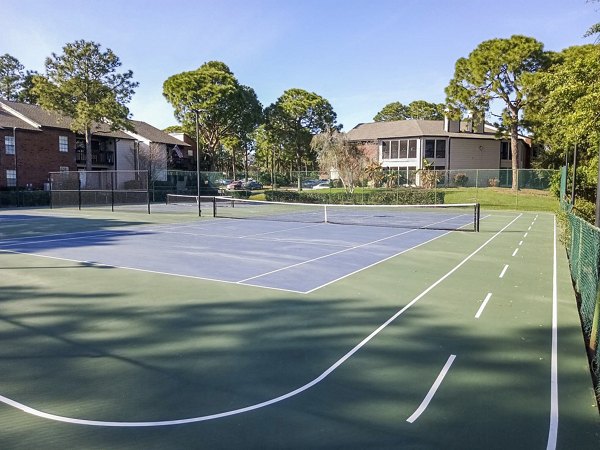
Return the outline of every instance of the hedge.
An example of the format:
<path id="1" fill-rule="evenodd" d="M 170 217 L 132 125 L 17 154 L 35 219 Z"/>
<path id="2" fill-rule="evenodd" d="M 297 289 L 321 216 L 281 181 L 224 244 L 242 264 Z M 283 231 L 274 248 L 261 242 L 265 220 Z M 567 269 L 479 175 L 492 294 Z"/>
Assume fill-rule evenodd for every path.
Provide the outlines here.
<path id="1" fill-rule="evenodd" d="M 338 192 L 290 191 L 265 191 L 265 199 L 269 201 L 279 201 L 283 202 L 331 204 L 444 204 L 444 192 L 428 190 L 406 188 L 408 189 L 386 190 L 379 190 L 357 193 Z"/>

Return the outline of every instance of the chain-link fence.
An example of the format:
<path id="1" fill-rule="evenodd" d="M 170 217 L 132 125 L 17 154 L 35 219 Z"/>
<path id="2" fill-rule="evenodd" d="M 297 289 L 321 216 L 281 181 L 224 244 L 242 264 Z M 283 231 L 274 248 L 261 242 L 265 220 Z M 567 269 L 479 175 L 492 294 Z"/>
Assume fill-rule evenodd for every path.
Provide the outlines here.
<path id="1" fill-rule="evenodd" d="M 598 337 L 598 328 L 600 320 L 600 229 L 574 214 L 572 205 L 566 202 L 566 181 L 567 171 L 564 167 L 561 171 L 560 193 L 561 201 L 561 211 L 560 216 L 563 227 L 563 239 L 565 243 L 569 259 L 572 279 L 578 298 L 579 311 L 591 361 L 590 362 L 595 379 L 597 393 L 600 394 L 600 343 Z"/>
<path id="2" fill-rule="evenodd" d="M 51 208 L 68 207 L 78 207 L 79 209 L 87 207 L 110 207 L 112 211 L 117 207 L 126 207 L 130 206 L 145 207 L 149 210 L 148 171 L 64 171 L 64 172 L 50 172 L 50 204 Z"/>

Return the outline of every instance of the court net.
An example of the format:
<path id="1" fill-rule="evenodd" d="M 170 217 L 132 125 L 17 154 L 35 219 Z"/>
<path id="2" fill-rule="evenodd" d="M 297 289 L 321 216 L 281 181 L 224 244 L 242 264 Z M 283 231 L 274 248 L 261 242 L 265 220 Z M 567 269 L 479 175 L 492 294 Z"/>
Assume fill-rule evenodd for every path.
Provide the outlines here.
<path id="1" fill-rule="evenodd" d="M 466 230 L 479 231 L 480 209 L 478 203 L 429 205 L 340 205 L 274 202 L 233 198 L 229 197 L 200 197 L 200 201 L 204 208 L 203 215 L 208 215 L 211 208 L 214 217 L 237 219 L 265 220 L 310 223 L 326 223 L 352 225 L 449 230 Z M 189 199 L 191 203 L 198 201 L 196 196 L 195 200 Z"/>

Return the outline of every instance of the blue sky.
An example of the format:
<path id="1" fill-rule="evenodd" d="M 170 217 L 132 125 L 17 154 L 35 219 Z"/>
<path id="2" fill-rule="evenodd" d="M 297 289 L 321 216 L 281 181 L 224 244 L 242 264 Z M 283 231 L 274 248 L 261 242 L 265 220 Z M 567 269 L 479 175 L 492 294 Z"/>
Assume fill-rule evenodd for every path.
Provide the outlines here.
<path id="1" fill-rule="evenodd" d="M 264 107 L 270 105 L 287 89 L 300 88 L 318 93 L 330 101 L 346 131 L 361 122 L 369 122 L 385 104 L 395 101 L 406 103 L 421 99 L 433 102 L 444 102 L 444 87 L 452 77 L 456 60 L 467 55 L 483 40 L 517 34 L 532 36 L 544 43 L 547 50 L 594 42 L 582 37 L 588 27 L 600 20 L 600 3 L 590 3 L 585 0 L 506 0 L 502 1 L 408 0 L 295 0 L 101 0 L 0 0 L 3 27 L 0 31 L 0 54 L 10 53 L 29 69 L 44 72 L 44 59 L 53 52 L 60 54 L 65 43 L 81 39 L 94 41 L 114 51 L 140 84 L 129 106 L 134 119 L 146 121 L 160 128 L 176 124 L 171 106 L 162 97 L 162 84 L 170 75 L 198 68 L 206 61 L 219 60 L 227 64 L 241 83 L 253 87 Z"/>

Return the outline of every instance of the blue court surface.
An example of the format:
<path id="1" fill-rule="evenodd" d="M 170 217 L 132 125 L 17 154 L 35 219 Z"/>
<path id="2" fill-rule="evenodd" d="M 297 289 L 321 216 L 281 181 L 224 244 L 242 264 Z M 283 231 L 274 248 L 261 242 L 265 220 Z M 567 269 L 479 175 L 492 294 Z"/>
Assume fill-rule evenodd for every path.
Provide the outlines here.
<path id="1" fill-rule="evenodd" d="M 127 229 L 56 234 L 40 237 L 5 240 L 0 243 L 0 250 L 23 253 L 96 265 L 131 269 L 303 293 L 307 293 L 444 235 L 449 231 L 424 229 L 403 229 L 325 224 L 305 224 L 286 222 L 221 219 L 216 221 L 139 227 Z"/>

